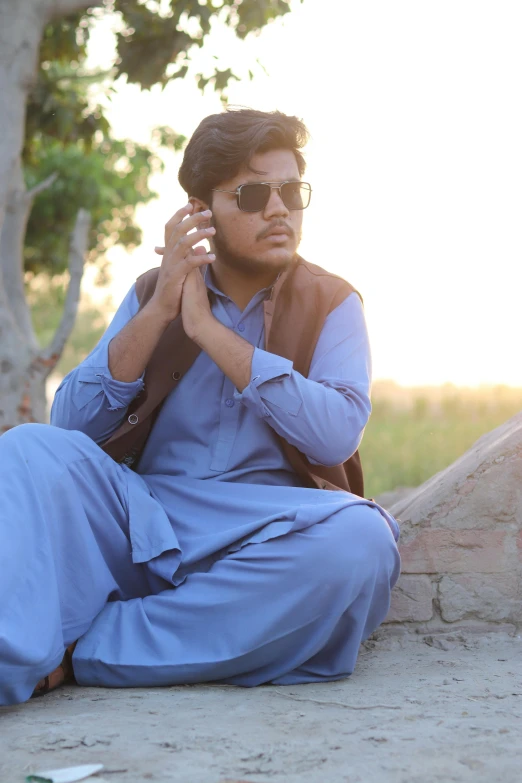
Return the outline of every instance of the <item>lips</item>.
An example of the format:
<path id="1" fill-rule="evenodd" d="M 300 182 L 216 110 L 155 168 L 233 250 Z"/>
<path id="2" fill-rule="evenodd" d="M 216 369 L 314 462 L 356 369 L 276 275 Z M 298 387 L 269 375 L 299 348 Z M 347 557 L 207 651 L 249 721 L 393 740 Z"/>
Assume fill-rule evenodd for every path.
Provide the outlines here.
<path id="1" fill-rule="evenodd" d="M 267 238 L 274 236 L 284 236 L 289 237 L 290 235 L 289 231 L 285 229 L 281 228 L 275 228 L 277 229 L 273 229 L 270 233 L 266 235 L 266 239 Z"/>

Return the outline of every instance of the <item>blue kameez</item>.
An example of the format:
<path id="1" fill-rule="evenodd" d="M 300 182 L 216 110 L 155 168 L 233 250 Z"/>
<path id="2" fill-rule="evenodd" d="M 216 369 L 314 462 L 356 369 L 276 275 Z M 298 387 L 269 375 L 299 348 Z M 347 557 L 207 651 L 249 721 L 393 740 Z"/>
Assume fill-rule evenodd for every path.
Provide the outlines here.
<path id="1" fill-rule="evenodd" d="M 338 464 L 356 449 L 369 413 L 369 349 L 359 298 L 352 295 L 330 315 L 319 340 L 308 380 L 294 371 L 290 361 L 263 351 L 262 290 L 243 312 L 216 289 L 209 274 L 206 283 L 214 293 L 213 315 L 255 345 L 251 383 L 241 394 L 203 352 L 164 405 L 136 473 L 110 459 L 98 446 L 120 424 L 128 404 L 142 387 L 142 379 L 130 384 L 113 381 L 108 368 L 107 345 L 138 309 L 134 288 L 129 292 L 102 341 L 84 363 L 65 378 L 54 402 L 51 425 L 23 425 L 0 437 L 0 477 L 1 595 L 6 597 L 0 605 L 0 705 L 27 700 L 38 680 L 60 663 L 65 646 L 79 639 L 73 660 L 76 679 L 82 685 L 149 686 L 214 680 L 249 686 L 271 681 L 281 684 L 336 679 L 352 673 L 360 644 L 382 621 L 388 612 L 390 591 L 398 576 L 397 522 L 374 503 L 346 493 L 304 488 L 284 458 L 274 432 L 281 433 L 319 464 Z"/>

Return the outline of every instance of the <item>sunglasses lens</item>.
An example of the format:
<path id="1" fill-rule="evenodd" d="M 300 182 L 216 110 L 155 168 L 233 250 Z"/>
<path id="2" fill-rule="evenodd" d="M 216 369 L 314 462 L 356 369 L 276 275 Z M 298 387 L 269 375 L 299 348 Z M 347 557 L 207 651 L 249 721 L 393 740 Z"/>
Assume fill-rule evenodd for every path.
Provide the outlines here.
<path id="1" fill-rule="evenodd" d="M 266 206 L 270 197 L 271 190 L 269 185 L 261 183 L 244 184 L 240 190 L 239 206 L 241 210 L 249 212 L 262 211 Z"/>
<path id="2" fill-rule="evenodd" d="M 252 212 L 261 211 L 265 208 L 270 198 L 271 192 L 271 185 L 263 183 L 250 183 L 241 186 L 239 193 L 239 206 L 242 211 Z M 286 182 L 281 187 L 281 197 L 288 210 L 300 210 L 304 209 L 309 205 L 311 196 L 311 188 L 308 183 L 298 182 Z"/>
<path id="3" fill-rule="evenodd" d="M 304 209 L 310 204 L 311 190 L 309 183 L 295 182 L 286 182 L 281 189 L 282 199 L 286 207 L 290 210 L 299 210 Z"/>

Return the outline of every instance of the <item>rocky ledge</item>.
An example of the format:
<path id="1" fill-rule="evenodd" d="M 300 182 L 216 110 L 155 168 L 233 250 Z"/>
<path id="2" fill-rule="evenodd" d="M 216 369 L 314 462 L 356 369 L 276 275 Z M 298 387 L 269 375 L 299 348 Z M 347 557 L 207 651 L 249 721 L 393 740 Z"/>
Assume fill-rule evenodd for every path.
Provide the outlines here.
<path id="1" fill-rule="evenodd" d="M 394 591 L 387 623 L 408 624 L 419 633 L 465 626 L 469 629 L 486 630 L 494 626 L 513 631 L 522 626 L 522 412 L 481 438 L 460 459 L 416 489 L 388 493 L 378 498 L 401 523 L 400 549 L 402 560 L 401 577 Z"/>

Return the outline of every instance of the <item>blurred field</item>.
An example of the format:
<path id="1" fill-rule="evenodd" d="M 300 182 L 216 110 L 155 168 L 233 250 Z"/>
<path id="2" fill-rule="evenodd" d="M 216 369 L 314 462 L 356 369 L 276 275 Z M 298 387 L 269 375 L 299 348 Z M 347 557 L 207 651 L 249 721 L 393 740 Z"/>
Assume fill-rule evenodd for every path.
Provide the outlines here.
<path id="1" fill-rule="evenodd" d="M 458 388 L 449 384 L 441 387 L 419 388 L 403 388 L 391 382 L 383 381 L 374 383 L 373 400 L 373 411 L 360 448 L 365 476 L 365 493 L 367 497 L 374 497 L 385 491 L 404 486 L 416 487 L 450 464 L 461 455 L 482 435 L 498 426 L 522 409 L 522 390 L 504 386 L 486 387 L 475 389 Z"/>

